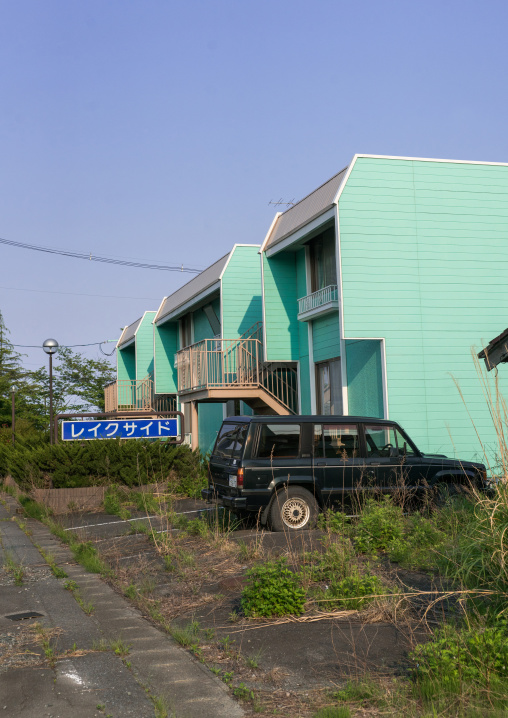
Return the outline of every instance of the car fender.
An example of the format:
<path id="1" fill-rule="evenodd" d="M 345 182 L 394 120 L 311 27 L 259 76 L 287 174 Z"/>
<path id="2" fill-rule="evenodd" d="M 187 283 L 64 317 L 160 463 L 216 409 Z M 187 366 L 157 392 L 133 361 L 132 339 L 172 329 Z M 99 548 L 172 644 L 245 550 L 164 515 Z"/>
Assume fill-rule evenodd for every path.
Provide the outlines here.
<path id="1" fill-rule="evenodd" d="M 471 470 L 461 469 L 444 469 L 436 474 L 434 477 L 434 483 L 444 482 L 449 483 L 451 479 L 457 479 L 462 483 L 467 477 L 472 479 L 476 478 L 475 472 Z"/>
<path id="2" fill-rule="evenodd" d="M 264 509 L 261 515 L 261 522 L 263 525 L 267 523 L 268 518 L 271 507 L 277 495 L 280 491 L 284 491 L 285 485 L 300 486 L 310 491 L 314 496 L 320 508 L 323 508 L 324 504 L 320 490 L 314 478 L 310 476 L 298 476 L 297 478 L 291 479 L 272 479 L 268 487 L 272 494 L 270 500 Z"/>

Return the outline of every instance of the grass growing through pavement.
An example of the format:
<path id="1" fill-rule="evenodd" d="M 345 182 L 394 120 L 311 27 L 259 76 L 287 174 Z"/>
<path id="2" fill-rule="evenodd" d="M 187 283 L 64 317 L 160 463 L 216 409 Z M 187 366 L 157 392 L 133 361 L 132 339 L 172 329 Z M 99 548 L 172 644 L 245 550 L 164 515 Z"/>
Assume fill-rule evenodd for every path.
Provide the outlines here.
<path id="1" fill-rule="evenodd" d="M 15 586 L 19 586 L 23 585 L 23 581 L 25 570 L 20 562 L 15 562 L 13 558 L 7 553 L 4 560 L 4 569 L 13 576 Z"/>

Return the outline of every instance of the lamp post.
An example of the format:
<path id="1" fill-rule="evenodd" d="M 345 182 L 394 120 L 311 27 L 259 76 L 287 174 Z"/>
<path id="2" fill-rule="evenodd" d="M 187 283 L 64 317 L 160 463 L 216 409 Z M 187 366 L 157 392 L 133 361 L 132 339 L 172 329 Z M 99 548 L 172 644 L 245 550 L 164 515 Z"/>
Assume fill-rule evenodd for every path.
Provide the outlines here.
<path id="1" fill-rule="evenodd" d="M 57 341 L 53 339 L 46 339 L 43 344 L 43 349 L 49 356 L 49 383 L 50 405 L 50 444 L 53 444 L 53 393 L 52 356 L 57 352 L 59 345 Z"/>
<path id="2" fill-rule="evenodd" d="M 13 385 L 11 388 L 12 413 L 11 428 L 12 426 L 12 444 L 14 447 L 15 443 L 15 395 L 17 388 Z"/>

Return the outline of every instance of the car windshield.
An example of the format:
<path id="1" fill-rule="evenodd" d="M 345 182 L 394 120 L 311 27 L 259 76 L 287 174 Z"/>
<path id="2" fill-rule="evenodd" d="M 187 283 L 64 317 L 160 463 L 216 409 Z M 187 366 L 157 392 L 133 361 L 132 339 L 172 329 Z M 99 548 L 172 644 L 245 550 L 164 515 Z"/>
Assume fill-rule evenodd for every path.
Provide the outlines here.
<path id="1" fill-rule="evenodd" d="M 228 459 L 240 459 L 243 451 L 248 428 L 248 424 L 240 424 L 224 423 L 219 433 L 214 450 L 212 455 L 216 457 Z"/>

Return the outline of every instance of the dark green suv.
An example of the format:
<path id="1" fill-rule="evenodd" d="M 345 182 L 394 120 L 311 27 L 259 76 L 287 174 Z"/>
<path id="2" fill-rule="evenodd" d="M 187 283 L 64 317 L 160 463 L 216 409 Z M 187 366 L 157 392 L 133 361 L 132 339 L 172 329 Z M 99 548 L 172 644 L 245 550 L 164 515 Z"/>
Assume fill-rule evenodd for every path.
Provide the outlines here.
<path id="1" fill-rule="evenodd" d="M 263 524 L 268 523 L 274 531 L 310 529 L 315 525 L 319 510 L 349 498 L 358 490 L 392 494 L 404 487 L 415 494 L 434 487 L 447 488 L 452 494 L 460 484 L 484 489 L 486 485 L 486 470 L 483 464 L 450 459 L 442 455 L 422 454 L 397 423 L 376 418 L 343 416 L 236 416 L 225 420 L 218 435 L 209 463 L 209 487 L 202 491 L 203 498 L 216 501 L 236 512 L 258 514 Z"/>

